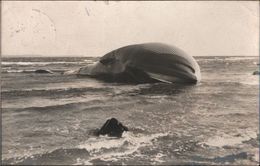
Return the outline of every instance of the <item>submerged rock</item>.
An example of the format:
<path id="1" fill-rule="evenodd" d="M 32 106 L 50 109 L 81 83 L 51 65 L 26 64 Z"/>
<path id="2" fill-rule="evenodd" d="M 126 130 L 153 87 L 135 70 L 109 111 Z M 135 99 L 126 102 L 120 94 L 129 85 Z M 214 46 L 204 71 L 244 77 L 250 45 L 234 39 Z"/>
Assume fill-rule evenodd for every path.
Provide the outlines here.
<path id="1" fill-rule="evenodd" d="M 260 75 L 260 72 L 259 71 L 255 71 L 254 70 L 253 75 Z"/>
<path id="2" fill-rule="evenodd" d="M 51 73 L 52 75 L 53 72 L 49 70 L 41 69 L 37 69 L 39 70 L 35 70 L 35 73 L 45 74 L 46 73 Z"/>
<path id="3" fill-rule="evenodd" d="M 108 119 L 106 122 L 97 133 L 97 135 L 107 135 L 111 137 L 121 137 L 124 131 L 128 131 L 128 128 L 126 126 L 122 125 L 123 124 L 116 119 L 114 118 L 110 118 L 112 119 Z"/>

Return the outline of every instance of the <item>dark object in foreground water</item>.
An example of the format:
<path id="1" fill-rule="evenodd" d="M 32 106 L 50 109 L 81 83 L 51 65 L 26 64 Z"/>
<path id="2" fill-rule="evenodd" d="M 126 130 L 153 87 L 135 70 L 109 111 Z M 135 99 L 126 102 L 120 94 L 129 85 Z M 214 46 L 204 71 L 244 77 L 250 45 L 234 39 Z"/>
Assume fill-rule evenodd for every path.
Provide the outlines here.
<path id="1" fill-rule="evenodd" d="M 42 69 L 35 70 L 35 73 L 46 74 L 47 73 L 51 73 L 52 75 L 52 72 L 48 70 L 43 69 Z"/>
<path id="2" fill-rule="evenodd" d="M 260 75 L 260 72 L 259 71 L 255 71 L 254 70 L 253 75 Z"/>
<path id="3" fill-rule="evenodd" d="M 116 119 L 114 118 L 110 118 L 112 119 L 108 119 L 106 122 L 97 133 L 97 135 L 107 135 L 113 137 L 121 137 L 124 131 L 128 131 L 128 128 L 122 125 L 123 124 Z"/>

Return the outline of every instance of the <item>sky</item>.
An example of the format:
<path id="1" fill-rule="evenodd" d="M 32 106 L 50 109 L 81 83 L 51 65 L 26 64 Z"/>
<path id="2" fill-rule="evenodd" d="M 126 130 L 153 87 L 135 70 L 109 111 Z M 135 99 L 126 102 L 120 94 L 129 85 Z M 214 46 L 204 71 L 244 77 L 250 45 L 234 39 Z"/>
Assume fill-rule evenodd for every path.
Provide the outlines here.
<path id="1" fill-rule="evenodd" d="M 40 56 L 102 56 L 106 53 L 112 50 L 126 45 L 133 44 L 151 42 L 161 42 L 176 46 L 193 56 L 235 56 L 239 55 L 248 56 L 259 56 L 259 2 L 255 1 L 145 1 L 105 1 L 7 1 L 2 1 L 2 28 L 1 35 L 3 56 L 23 56 L 27 55 Z"/>

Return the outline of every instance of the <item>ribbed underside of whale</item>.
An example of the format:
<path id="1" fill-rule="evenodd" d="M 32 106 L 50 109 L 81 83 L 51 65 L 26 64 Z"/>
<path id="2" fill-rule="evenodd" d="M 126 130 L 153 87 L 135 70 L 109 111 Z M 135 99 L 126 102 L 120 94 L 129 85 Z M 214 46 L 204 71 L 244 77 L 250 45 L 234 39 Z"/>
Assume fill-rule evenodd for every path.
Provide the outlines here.
<path id="1" fill-rule="evenodd" d="M 200 81 L 201 77 L 200 70 L 199 66 L 193 57 L 188 55 L 184 52 L 176 47 L 165 44 L 159 43 L 147 43 L 145 44 L 130 45 L 112 51 L 101 57 L 99 61 L 95 64 L 87 66 L 82 68 L 78 71 L 78 75 L 85 75 L 111 82 L 118 82 L 141 83 L 157 82 L 176 83 L 196 83 Z"/>

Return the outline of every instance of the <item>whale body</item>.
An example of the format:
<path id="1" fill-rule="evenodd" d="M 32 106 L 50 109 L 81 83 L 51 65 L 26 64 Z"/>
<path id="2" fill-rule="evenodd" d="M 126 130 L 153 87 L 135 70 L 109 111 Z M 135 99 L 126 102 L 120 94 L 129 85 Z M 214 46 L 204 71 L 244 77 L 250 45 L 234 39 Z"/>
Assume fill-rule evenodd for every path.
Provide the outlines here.
<path id="1" fill-rule="evenodd" d="M 143 44 L 129 45 L 112 51 L 108 53 L 101 57 L 99 61 L 94 64 L 83 67 L 78 70 L 77 74 L 81 76 L 88 76 L 107 81 L 114 82 L 141 83 L 159 82 L 176 83 L 191 83 L 193 84 L 199 82 L 201 79 L 200 67 L 194 58 L 175 46 L 171 46 L 166 44 L 160 43 L 145 43 Z"/>

